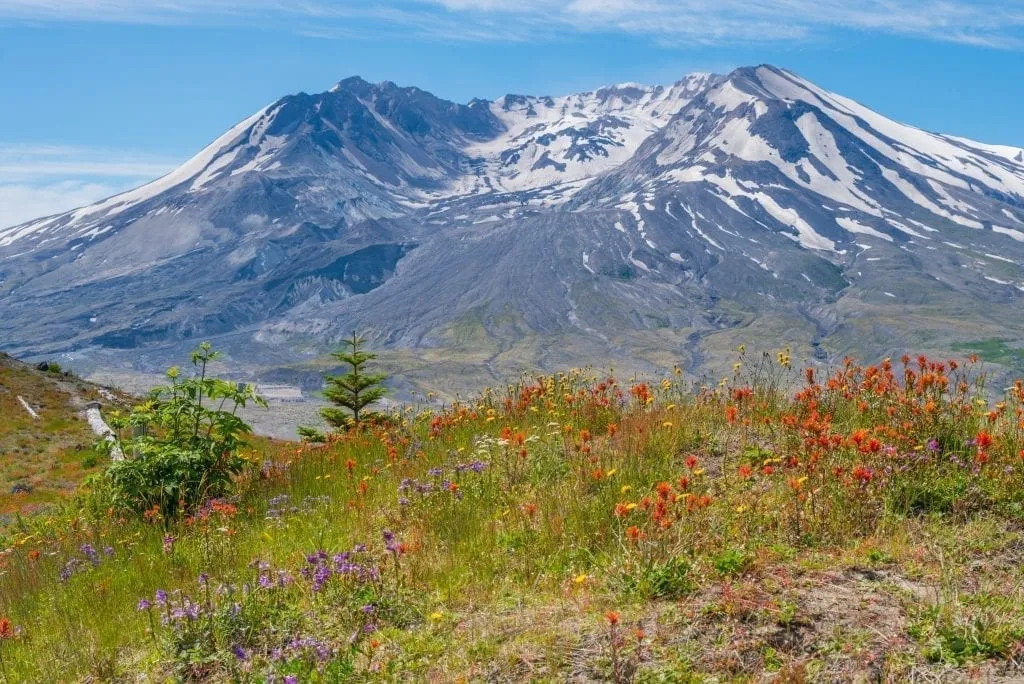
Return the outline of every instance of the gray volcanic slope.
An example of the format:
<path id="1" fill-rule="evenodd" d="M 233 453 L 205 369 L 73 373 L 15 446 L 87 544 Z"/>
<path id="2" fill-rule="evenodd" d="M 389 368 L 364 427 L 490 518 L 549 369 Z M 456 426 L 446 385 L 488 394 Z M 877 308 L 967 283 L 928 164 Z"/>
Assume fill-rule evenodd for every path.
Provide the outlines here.
<path id="1" fill-rule="evenodd" d="M 290 95 L 255 113 L 165 178 L 91 206 L 0 231 L 0 348 L 27 358 L 61 354 L 88 368 L 154 370 L 202 337 L 225 347 L 236 373 L 313 383 L 323 354 L 352 328 L 366 331 L 407 385 L 458 389 L 522 370 L 594 363 L 644 370 L 679 362 L 695 370 L 721 367 L 733 345 L 794 346 L 799 354 L 824 363 L 851 353 L 872 357 L 911 349 L 938 352 L 983 348 L 1009 367 L 1016 364 L 1024 283 L 1024 150 L 938 135 L 900 124 L 781 69 L 763 65 L 720 76 L 696 73 L 667 88 L 625 84 L 565 97 L 508 96 L 456 105 L 414 88 L 346 79 L 326 93 Z"/>

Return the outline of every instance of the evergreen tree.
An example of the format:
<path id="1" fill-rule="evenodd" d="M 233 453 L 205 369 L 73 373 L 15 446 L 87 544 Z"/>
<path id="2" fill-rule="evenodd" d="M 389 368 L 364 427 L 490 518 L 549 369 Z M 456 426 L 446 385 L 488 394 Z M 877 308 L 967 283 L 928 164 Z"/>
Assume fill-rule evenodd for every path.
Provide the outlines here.
<path id="1" fill-rule="evenodd" d="M 333 427 L 343 427 L 353 423 L 357 425 L 373 413 L 365 410 L 384 396 L 386 392 L 383 383 L 387 376 L 382 373 L 371 373 L 366 370 L 366 364 L 376 358 L 375 354 L 364 351 L 362 347 L 366 341 L 353 332 L 352 337 L 343 341 L 346 348 L 331 355 L 351 368 L 348 372 L 342 375 L 326 377 L 327 387 L 324 391 L 324 396 L 336 406 L 322 408 L 320 412 L 327 423 Z"/>

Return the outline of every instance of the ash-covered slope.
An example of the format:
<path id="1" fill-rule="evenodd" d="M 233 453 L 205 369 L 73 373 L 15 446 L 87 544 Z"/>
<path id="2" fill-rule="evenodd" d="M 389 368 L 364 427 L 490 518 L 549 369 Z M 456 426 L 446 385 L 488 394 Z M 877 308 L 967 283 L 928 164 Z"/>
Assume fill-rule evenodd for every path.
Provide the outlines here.
<path id="1" fill-rule="evenodd" d="M 955 324 L 946 340 L 1014 326 L 1024 287 L 1024 151 L 925 132 L 897 123 L 778 68 L 739 68 L 728 76 L 692 75 L 669 87 L 621 85 L 561 98 L 509 95 L 492 102 L 448 103 L 420 90 L 348 79 L 324 94 L 286 96 L 238 125 L 169 177 L 95 205 L 0 232 L 0 345 L 21 354 L 114 347 L 145 350 L 198 337 L 232 335 L 238 354 L 273 352 L 278 363 L 297 342 L 322 348 L 353 327 L 374 331 L 378 343 L 398 348 L 485 348 L 496 357 L 529 343 L 548 350 L 519 356 L 539 365 L 572 362 L 576 342 L 583 362 L 596 351 L 619 359 L 660 344 L 699 366 L 702 338 L 753 324 L 815 345 L 819 358 L 855 347 L 867 353 L 894 350 Z"/>

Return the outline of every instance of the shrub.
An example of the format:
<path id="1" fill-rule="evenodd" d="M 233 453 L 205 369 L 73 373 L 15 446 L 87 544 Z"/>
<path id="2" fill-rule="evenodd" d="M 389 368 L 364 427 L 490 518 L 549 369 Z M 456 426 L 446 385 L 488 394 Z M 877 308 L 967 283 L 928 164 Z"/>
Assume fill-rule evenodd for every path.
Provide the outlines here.
<path id="1" fill-rule="evenodd" d="M 192 510 L 204 501 L 229 494 L 233 486 L 234 477 L 243 471 L 246 461 L 238 454 L 243 438 L 251 432 L 251 427 L 236 415 L 238 409 L 250 403 L 266 406 L 251 385 L 242 385 L 207 376 L 208 365 L 219 356 L 204 342 L 190 357 L 198 372 L 194 378 L 182 379 L 179 368 L 173 367 L 166 373 L 172 384 L 153 389 L 148 401 L 132 409 L 129 415 L 112 418 L 111 423 L 118 435 L 114 442 L 101 441 L 96 448 L 110 450 L 115 443 L 126 457 L 112 463 L 105 472 L 114 506 L 139 513 L 156 508 L 167 519 Z M 135 436 L 124 440 L 119 436 L 130 428 Z"/>

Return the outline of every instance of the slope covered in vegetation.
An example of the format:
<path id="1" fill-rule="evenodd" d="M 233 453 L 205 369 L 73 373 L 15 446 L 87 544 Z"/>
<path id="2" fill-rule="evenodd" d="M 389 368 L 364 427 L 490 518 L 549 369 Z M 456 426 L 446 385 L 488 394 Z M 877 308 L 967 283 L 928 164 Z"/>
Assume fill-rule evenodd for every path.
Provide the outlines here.
<path id="1" fill-rule="evenodd" d="M 145 672 L 154 681 L 583 681 L 817 680 L 1020 677 L 1024 634 L 1024 433 L 1024 384 L 1010 387 L 1003 402 L 986 402 L 975 364 L 909 359 L 862 367 L 850 361 L 828 376 L 798 375 L 785 352 L 776 357 L 740 358 L 733 377 L 711 387 L 694 386 L 677 372 L 648 382 L 576 372 L 532 378 L 440 411 L 409 408 L 375 424 L 332 436 L 326 445 L 264 444 L 242 449 L 250 464 L 232 497 L 206 501 L 184 519 L 165 519 L 158 507 L 137 518 L 108 507 L 95 494 L 7 539 L 0 582 L 0 658 L 8 681 L 114 680 Z"/>
<path id="2" fill-rule="evenodd" d="M 84 409 L 87 402 L 98 401 L 107 405 L 126 405 L 127 397 L 82 380 L 62 370 L 54 362 L 31 367 L 0 352 L 0 514 L 6 522 L 15 513 L 27 513 L 72 495 L 86 476 L 101 469 L 105 460 L 93 450 L 95 435 L 86 421 Z"/>

